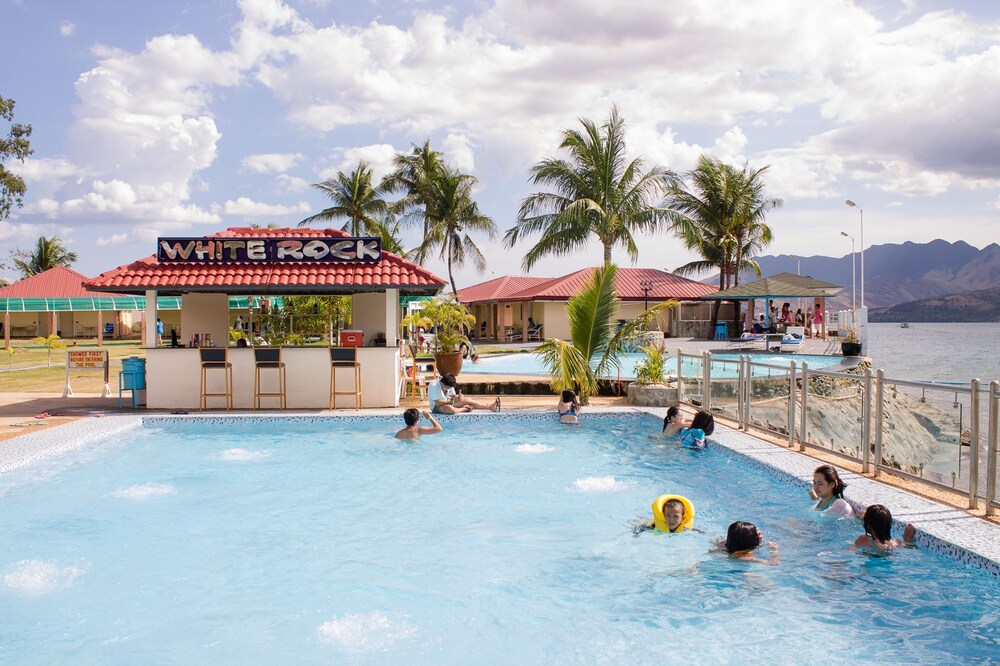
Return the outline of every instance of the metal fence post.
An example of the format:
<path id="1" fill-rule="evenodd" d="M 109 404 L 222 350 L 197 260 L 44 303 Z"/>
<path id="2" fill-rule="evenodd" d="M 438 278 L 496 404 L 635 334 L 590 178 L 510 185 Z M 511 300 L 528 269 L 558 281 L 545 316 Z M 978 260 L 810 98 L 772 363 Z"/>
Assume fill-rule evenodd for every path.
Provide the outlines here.
<path id="1" fill-rule="evenodd" d="M 795 408 L 796 362 L 792 360 L 790 364 L 789 385 L 789 390 L 788 417 L 788 447 L 793 449 L 794 445 L 795 419 Z"/>
<path id="2" fill-rule="evenodd" d="M 748 355 L 746 355 L 746 395 L 744 403 L 745 409 L 745 423 L 748 430 L 750 425 L 752 393 L 753 367 L 752 358 Z"/>
<path id="3" fill-rule="evenodd" d="M 864 401 L 862 407 L 862 418 L 863 470 L 867 471 L 871 441 L 871 418 L 872 396 L 872 373 L 870 367 L 866 367 L 864 373 Z"/>
<path id="4" fill-rule="evenodd" d="M 979 458 L 979 419 L 980 415 L 979 400 L 980 380 L 975 378 L 971 380 L 970 387 L 971 412 L 970 416 L 971 422 L 970 427 L 969 502 L 969 508 L 975 510 L 978 506 Z M 961 447 L 961 433 L 959 433 L 959 455 Z"/>
<path id="5" fill-rule="evenodd" d="M 744 406 L 744 391 L 743 387 L 744 377 L 744 369 L 745 359 L 744 355 L 740 355 L 738 368 L 736 389 L 737 399 L 737 422 L 739 430 L 744 428 L 743 412 Z"/>
<path id="6" fill-rule="evenodd" d="M 682 365 L 682 352 L 680 348 L 677 348 L 676 356 L 677 360 L 677 400 L 679 406 L 683 401 L 683 388 Z"/>
<path id="7" fill-rule="evenodd" d="M 880 473 L 879 466 L 880 468 L 882 457 L 882 441 L 883 429 L 884 407 L 883 403 L 884 397 L 884 373 L 880 368 L 877 372 L 876 394 L 876 410 L 875 427 L 876 425 L 874 452 L 875 456 L 874 471 L 874 476 L 878 477 Z M 868 473 L 871 464 L 870 447 L 866 441 L 864 451 L 862 473 Z"/>
<path id="8" fill-rule="evenodd" d="M 702 409 L 709 412 L 711 408 L 711 352 L 707 351 L 703 353 L 703 382 Z"/>
<path id="9" fill-rule="evenodd" d="M 998 448 L 998 429 L 1000 425 L 998 421 L 1000 401 L 1000 382 L 992 381 L 989 386 L 988 454 L 987 465 L 986 496 L 986 515 L 991 516 L 995 514 L 995 509 L 993 505 L 996 501 L 997 464 Z"/>
<path id="10" fill-rule="evenodd" d="M 805 451 L 807 438 L 807 411 L 808 389 L 808 366 L 807 362 L 803 362 L 801 368 L 802 385 L 801 396 L 801 414 L 799 426 L 799 451 Z"/>

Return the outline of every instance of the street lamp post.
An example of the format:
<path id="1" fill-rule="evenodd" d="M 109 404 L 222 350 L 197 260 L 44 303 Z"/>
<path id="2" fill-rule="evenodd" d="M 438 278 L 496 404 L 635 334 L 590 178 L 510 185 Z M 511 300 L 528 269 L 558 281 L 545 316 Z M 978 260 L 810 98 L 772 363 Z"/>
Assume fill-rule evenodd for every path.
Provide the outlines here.
<path id="1" fill-rule="evenodd" d="M 643 280 L 639 282 L 644 294 L 644 311 L 648 309 L 648 294 L 653 286 L 653 282 L 648 280 Z"/>
<path id="2" fill-rule="evenodd" d="M 860 238 L 861 250 L 860 283 L 861 307 L 865 308 L 864 287 L 864 278 L 865 274 L 864 265 L 864 247 L 863 226 L 863 208 L 851 200 L 845 200 L 845 204 L 851 207 L 855 207 L 859 210 L 860 218 Z"/>
<path id="3" fill-rule="evenodd" d="M 801 275 L 801 258 L 795 255 L 788 254 L 787 256 L 796 260 L 797 271 L 797 275 Z"/>
<path id="4" fill-rule="evenodd" d="M 840 235 L 851 239 L 852 247 L 852 318 L 856 305 L 855 297 L 856 295 L 856 274 L 855 267 L 856 269 L 855 241 L 854 237 L 841 230 Z"/>

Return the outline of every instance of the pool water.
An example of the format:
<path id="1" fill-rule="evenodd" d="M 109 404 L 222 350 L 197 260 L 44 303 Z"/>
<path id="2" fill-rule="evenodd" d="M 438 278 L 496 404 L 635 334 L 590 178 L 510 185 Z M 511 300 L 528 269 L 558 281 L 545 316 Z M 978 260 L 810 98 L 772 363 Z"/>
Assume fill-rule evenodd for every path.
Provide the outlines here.
<path id="1" fill-rule="evenodd" d="M 859 524 L 820 522 L 805 494 L 713 448 L 699 452 L 662 447 L 645 435 L 660 428 L 652 417 L 590 415 L 576 428 L 539 417 L 450 417 L 444 421 L 445 432 L 410 444 L 391 439 L 398 419 L 156 420 L 98 446 L 0 476 L 0 618 L 0 663 L 85 663 L 652 663 L 984 663 L 996 657 L 1000 636 L 1000 600 L 996 578 L 925 550 L 907 550 L 879 560 L 848 551 Z M 782 547 L 780 567 L 737 561 L 709 550 L 731 520 L 751 520 Z M 632 522 L 649 519 L 652 499 L 668 490 L 692 499 L 701 533 L 632 535 Z"/>
<path id="2" fill-rule="evenodd" d="M 490 374 L 542 375 L 547 374 L 538 356 L 530 352 L 511 354 L 482 356 L 476 364 L 467 364 L 463 367 L 465 373 Z M 843 357 L 818 355 L 788 355 L 763 353 L 750 355 L 755 362 L 785 368 L 789 367 L 792 361 L 798 363 L 807 362 L 810 368 L 821 369 L 843 362 Z M 713 360 L 727 362 L 714 363 L 712 369 L 713 377 L 730 379 L 738 377 L 738 368 L 739 354 L 713 354 Z M 646 358 L 643 353 L 631 353 L 620 356 L 621 378 L 634 378 L 637 364 Z M 702 363 L 700 358 L 685 358 L 682 364 L 682 376 L 700 376 L 702 372 Z M 676 358 L 674 354 L 666 364 L 667 373 L 677 373 Z M 754 367 L 755 375 L 765 375 L 772 371 L 766 368 Z"/>

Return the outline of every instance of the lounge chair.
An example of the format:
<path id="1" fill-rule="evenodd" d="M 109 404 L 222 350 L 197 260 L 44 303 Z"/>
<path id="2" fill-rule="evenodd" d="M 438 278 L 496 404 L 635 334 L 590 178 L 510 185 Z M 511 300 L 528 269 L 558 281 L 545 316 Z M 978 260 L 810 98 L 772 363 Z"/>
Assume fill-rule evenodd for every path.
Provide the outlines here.
<path id="1" fill-rule="evenodd" d="M 804 338 L 805 328 L 801 326 L 790 326 L 786 328 L 786 332 L 781 341 L 780 347 L 780 351 L 794 353 L 801 350 Z"/>
<path id="2" fill-rule="evenodd" d="M 102 336 L 114 335 L 114 322 L 107 322 L 103 331 Z"/>
<path id="3" fill-rule="evenodd" d="M 755 348 L 759 342 L 766 349 L 766 335 L 745 332 L 738 338 L 731 338 L 726 341 L 728 349 L 736 349 Z"/>
<path id="4" fill-rule="evenodd" d="M 533 327 L 529 327 L 528 332 L 528 341 L 541 341 L 541 332 L 544 324 L 538 324 Z"/>

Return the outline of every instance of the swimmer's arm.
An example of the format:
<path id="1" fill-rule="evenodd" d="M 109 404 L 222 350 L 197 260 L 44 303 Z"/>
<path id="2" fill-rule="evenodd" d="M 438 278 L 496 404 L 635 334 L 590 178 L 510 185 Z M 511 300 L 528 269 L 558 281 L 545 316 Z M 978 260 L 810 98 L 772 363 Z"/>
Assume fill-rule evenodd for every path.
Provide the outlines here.
<path id="1" fill-rule="evenodd" d="M 908 523 L 904 529 L 902 545 L 909 548 L 916 548 L 915 539 L 915 527 L 912 523 Z"/>
<path id="2" fill-rule="evenodd" d="M 853 548 L 856 549 L 870 548 L 872 544 L 871 537 L 866 534 L 858 537 L 853 544 Z"/>
<path id="3" fill-rule="evenodd" d="M 817 501 L 819 498 L 818 494 L 816 493 L 814 489 L 810 487 L 808 491 L 809 496 L 812 500 Z"/>
<path id="4" fill-rule="evenodd" d="M 432 427 L 421 426 L 417 431 L 421 434 L 430 434 L 440 432 L 444 429 L 429 411 L 423 411 L 422 415 L 432 423 Z"/>

